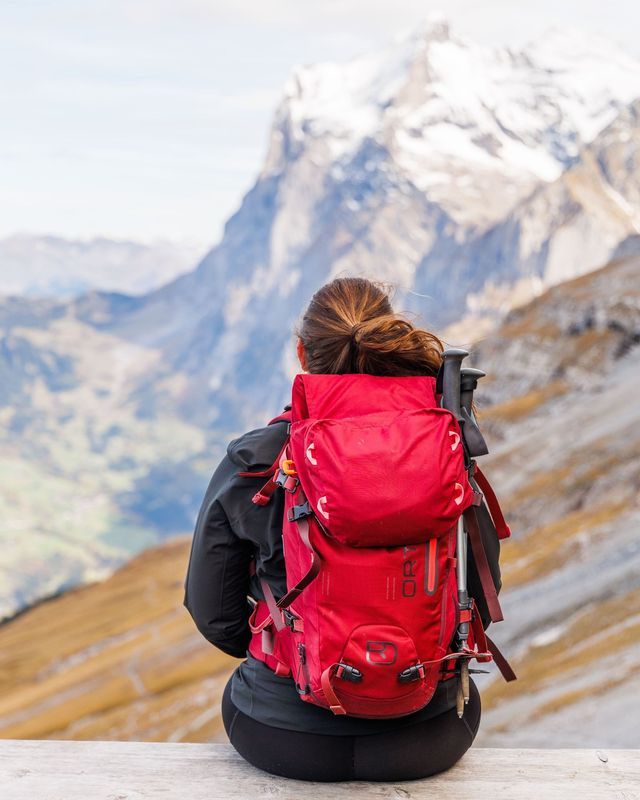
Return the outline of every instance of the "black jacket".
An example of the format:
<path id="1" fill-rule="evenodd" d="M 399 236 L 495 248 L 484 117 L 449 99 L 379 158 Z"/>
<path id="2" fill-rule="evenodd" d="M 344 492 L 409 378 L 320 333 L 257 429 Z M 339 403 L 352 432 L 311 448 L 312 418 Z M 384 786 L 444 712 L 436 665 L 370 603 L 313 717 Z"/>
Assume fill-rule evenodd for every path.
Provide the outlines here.
<path id="1" fill-rule="evenodd" d="M 184 603 L 204 637 L 224 652 L 239 658 L 244 657 L 250 640 L 248 617 L 251 609 L 247 600 L 248 594 L 257 599 L 264 599 L 258 578 L 265 576 L 277 598 L 286 593 L 286 583 L 282 541 L 282 520 L 285 500 L 278 491 L 267 506 L 254 505 L 250 500 L 267 478 L 238 477 L 238 471 L 261 471 L 272 465 L 286 439 L 287 423 L 280 421 L 248 433 L 230 443 L 225 457 L 216 470 L 210 482 L 197 519 L 186 578 Z M 252 579 L 249 574 L 250 561 L 255 558 L 257 572 Z"/>

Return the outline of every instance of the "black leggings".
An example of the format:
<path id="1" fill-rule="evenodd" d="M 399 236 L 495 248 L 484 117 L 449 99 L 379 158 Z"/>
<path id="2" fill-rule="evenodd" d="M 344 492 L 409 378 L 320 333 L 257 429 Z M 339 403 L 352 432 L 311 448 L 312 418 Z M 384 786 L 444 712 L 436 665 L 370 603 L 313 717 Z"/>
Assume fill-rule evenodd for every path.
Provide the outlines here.
<path id="1" fill-rule="evenodd" d="M 249 763 L 272 774 L 309 781 L 391 781 L 419 779 L 447 770 L 457 762 L 472 744 L 479 726 L 481 709 L 480 697 L 476 686 L 472 681 L 469 701 L 462 719 L 458 718 L 455 708 L 428 720 L 382 733 L 353 736 L 312 734 L 272 727 L 256 721 L 239 711 L 230 699 L 230 683 L 226 687 L 222 702 L 222 715 L 225 728 L 232 745 Z"/>

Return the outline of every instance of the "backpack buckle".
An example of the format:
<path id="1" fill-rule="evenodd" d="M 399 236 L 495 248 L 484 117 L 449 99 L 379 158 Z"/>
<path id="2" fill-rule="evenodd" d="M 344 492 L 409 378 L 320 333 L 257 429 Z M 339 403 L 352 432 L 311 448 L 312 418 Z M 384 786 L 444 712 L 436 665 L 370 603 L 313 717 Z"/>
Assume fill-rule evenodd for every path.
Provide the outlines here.
<path id="1" fill-rule="evenodd" d="M 282 613 L 284 622 L 287 627 L 293 632 L 298 632 L 299 633 L 304 632 L 304 628 L 302 619 L 296 616 L 288 609 L 284 609 Z"/>
<path id="2" fill-rule="evenodd" d="M 291 507 L 288 511 L 287 517 L 290 522 L 294 522 L 304 518 L 313 515 L 308 501 L 305 501 L 304 503 Z"/>
<path id="3" fill-rule="evenodd" d="M 424 664 L 418 664 L 407 668 L 398 674 L 398 681 L 402 683 L 407 683 L 419 680 L 424 680 L 425 676 Z"/>
<path id="4" fill-rule="evenodd" d="M 295 475 L 289 474 L 280 469 L 274 480 L 275 483 L 286 491 L 293 493 L 299 484 L 299 480 Z"/>
<path id="5" fill-rule="evenodd" d="M 356 668 L 350 665 L 342 663 L 339 663 L 336 670 L 336 677 L 355 683 L 361 682 L 363 678 L 362 672 Z"/>

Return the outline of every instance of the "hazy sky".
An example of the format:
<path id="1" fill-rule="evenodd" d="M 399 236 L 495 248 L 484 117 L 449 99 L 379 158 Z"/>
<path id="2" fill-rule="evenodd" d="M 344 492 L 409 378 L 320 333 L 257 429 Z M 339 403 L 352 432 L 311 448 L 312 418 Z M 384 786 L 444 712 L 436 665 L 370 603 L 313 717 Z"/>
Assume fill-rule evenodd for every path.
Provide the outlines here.
<path id="1" fill-rule="evenodd" d="M 488 43 L 522 44 L 550 27 L 574 27 L 606 35 L 640 58 L 640 3 L 629 0 L 567 0 L 451 0 L 435 3 L 407 0 L 79 0 L 0 0 L 0 71 L 2 188 L 0 196 L 0 237 L 15 232 L 43 232 L 75 237 L 98 235 L 135 239 L 174 238 L 210 244 L 219 238 L 222 225 L 248 189 L 264 155 L 271 116 L 292 66 L 327 59 L 345 59 L 377 46 L 396 34 L 418 26 L 427 14 L 444 6 L 455 31 Z"/>

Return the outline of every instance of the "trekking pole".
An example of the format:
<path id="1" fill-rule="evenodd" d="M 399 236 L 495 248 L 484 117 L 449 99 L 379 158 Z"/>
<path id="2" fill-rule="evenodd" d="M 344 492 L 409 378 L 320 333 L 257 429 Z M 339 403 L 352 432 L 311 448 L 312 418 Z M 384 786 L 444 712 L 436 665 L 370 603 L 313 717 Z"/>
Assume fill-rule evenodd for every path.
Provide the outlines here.
<path id="1" fill-rule="evenodd" d="M 474 457 L 488 454 L 488 447 L 480 430 L 473 409 L 473 396 L 480 379 L 486 376 L 485 372 L 479 369 L 471 368 L 461 368 L 461 412 L 464 422 L 462 432 L 468 458 L 467 471 L 472 487 L 477 490 L 477 486 L 473 478 L 475 463 Z M 466 659 L 461 666 L 462 707 L 469 701 L 469 663 Z M 463 552 L 465 569 L 467 564 L 467 538 L 465 535 Z M 467 596 L 467 606 L 472 605 Z M 460 716 L 460 705 L 459 701 L 458 710 Z"/>
<path id="2" fill-rule="evenodd" d="M 443 360 L 442 387 L 442 406 L 452 412 L 458 421 L 462 422 L 461 411 L 461 365 L 463 360 L 469 355 L 468 351 L 457 348 L 451 348 L 444 351 L 442 356 Z"/>
<path id="3" fill-rule="evenodd" d="M 453 413 L 459 424 L 463 434 L 465 420 L 462 413 L 461 396 L 461 363 L 468 355 L 467 351 L 458 348 L 445 350 L 443 354 L 442 395 L 442 406 Z M 458 519 L 456 544 L 458 604 L 461 611 L 470 609 L 467 585 L 467 535 L 462 514 Z M 457 713 L 460 718 L 463 716 L 464 708 L 469 699 L 469 664 L 467 658 L 459 658 L 460 673 L 457 696 Z M 465 621 L 459 624 L 457 633 L 458 647 L 461 652 L 466 648 L 469 631 L 469 623 Z M 465 402 L 469 401 L 468 391 L 465 391 Z"/>

